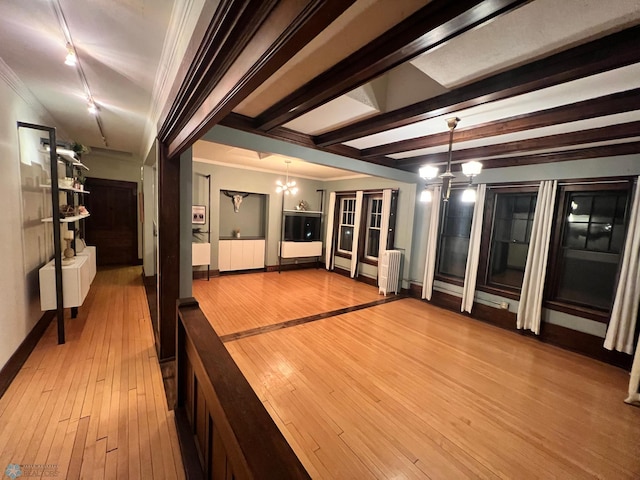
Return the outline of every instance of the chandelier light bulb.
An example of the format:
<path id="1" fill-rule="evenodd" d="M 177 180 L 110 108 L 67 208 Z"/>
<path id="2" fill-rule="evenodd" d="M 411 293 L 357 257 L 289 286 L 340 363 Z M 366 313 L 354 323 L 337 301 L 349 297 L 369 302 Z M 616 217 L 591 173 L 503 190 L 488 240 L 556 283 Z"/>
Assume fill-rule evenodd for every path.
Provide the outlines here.
<path id="1" fill-rule="evenodd" d="M 476 190 L 470 186 L 464 190 L 462 194 L 461 201 L 465 203 L 475 203 L 476 199 Z"/>
<path id="2" fill-rule="evenodd" d="M 439 171 L 438 167 L 436 167 L 429 165 L 427 165 L 419 168 L 419 176 L 424 179 L 429 180 L 436 178 L 439 172 Z"/>
<path id="3" fill-rule="evenodd" d="M 68 43 L 66 47 L 67 49 L 67 54 L 64 63 L 69 66 L 75 66 L 77 63 L 77 58 L 74 50 L 72 46 Z"/>

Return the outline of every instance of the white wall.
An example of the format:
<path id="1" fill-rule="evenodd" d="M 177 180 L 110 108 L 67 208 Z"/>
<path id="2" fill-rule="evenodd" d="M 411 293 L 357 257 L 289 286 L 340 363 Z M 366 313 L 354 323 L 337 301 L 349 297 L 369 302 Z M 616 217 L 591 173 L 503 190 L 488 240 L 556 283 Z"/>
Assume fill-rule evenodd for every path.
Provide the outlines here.
<path id="1" fill-rule="evenodd" d="M 39 192 L 37 188 L 44 174 L 38 163 L 37 147 L 33 146 L 28 152 L 24 147 L 24 161 L 32 164 L 21 163 L 17 123 L 21 121 L 55 127 L 53 121 L 0 59 L 0 172 L 0 206 L 0 217 L 2 225 L 2 274 L 0 280 L 0 368 L 4 366 L 42 315 L 39 304 L 38 269 L 52 257 L 53 251 L 52 229 L 40 223 L 40 218 L 50 215 L 50 192 Z M 47 133 L 26 135 L 36 142 Z"/>

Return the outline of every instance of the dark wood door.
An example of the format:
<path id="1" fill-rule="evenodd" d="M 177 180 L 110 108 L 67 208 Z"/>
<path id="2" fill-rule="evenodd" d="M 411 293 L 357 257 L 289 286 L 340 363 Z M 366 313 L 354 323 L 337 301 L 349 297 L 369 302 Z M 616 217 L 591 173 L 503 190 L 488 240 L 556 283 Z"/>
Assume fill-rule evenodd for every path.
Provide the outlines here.
<path id="1" fill-rule="evenodd" d="M 85 220 L 85 235 L 87 244 L 96 246 L 97 265 L 130 265 L 138 263 L 137 201 L 137 183 L 91 178 L 87 178 L 85 188 L 91 193 L 84 198 L 87 208 L 91 216 Z"/>

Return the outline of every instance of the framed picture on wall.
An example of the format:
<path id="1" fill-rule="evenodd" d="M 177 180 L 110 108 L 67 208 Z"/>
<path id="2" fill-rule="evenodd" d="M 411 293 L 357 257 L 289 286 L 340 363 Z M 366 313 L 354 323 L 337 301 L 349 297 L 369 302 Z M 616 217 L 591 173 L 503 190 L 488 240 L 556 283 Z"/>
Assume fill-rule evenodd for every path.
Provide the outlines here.
<path id="1" fill-rule="evenodd" d="M 206 206 L 202 205 L 192 205 L 192 224 L 197 224 L 202 225 L 206 223 Z"/>

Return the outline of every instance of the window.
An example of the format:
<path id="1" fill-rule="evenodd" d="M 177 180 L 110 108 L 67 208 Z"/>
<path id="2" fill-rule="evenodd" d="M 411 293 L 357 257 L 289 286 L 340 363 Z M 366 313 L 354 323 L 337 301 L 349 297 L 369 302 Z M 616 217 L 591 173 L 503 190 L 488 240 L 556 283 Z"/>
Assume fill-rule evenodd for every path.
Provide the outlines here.
<path id="1" fill-rule="evenodd" d="M 551 297 L 553 301 L 604 311 L 608 311 L 612 305 L 625 234 L 627 205 L 629 200 L 629 183 L 609 185 L 606 190 L 590 189 L 580 186 L 565 187 L 561 193 L 561 216 L 556 227 L 561 229 L 555 250 L 555 261 L 553 267 L 553 285 L 551 289 Z"/>
<path id="2" fill-rule="evenodd" d="M 487 284 L 502 288 L 520 289 L 522 284 L 533 222 L 537 197 L 537 193 L 496 193 L 489 252 L 489 266 L 487 274 Z"/>
<path id="3" fill-rule="evenodd" d="M 355 220 L 355 212 L 356 198 L 342 198 L 341 202 L 340 219 L 338 235 L 338 251 L 345 253 L 351 253 L 352 249 Z"/>
<path id="4" fill-rule="evenodd" d="M 468 251 L 474 203 L 465 203 L 461 202 L 462 190 L 453 190 L 448 202 L 443 203 L 443 212 L 441 224 L 441 233 L 438 249 L 437 274 L 460 279 L 464 279 Z"/>
<path id="5" fill-rule="evenodd" d="M 380 237 L 382 216 L 382 196 L 379 197 L 373 197 L 369 199 L 368 203 L 367 226 L 365 242 L 365 257 L 371 259 L 378 259 Z"/>

